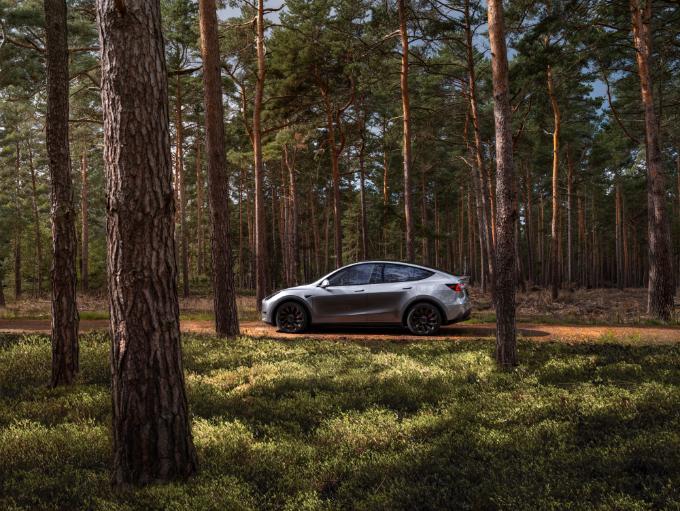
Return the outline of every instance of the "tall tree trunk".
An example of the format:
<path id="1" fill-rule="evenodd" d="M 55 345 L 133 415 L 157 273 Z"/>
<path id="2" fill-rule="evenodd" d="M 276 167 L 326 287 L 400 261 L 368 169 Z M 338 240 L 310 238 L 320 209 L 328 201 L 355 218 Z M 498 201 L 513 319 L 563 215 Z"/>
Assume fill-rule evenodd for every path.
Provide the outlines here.
<path id="1" fill-rule="evenodd" d="M 496 144 L 496 205 L 497 211 L 496 230 L 495 265 L 496 273 L 494 294 L 496 306 L 496 360 L 500 367 L 510 367 L 518 364 L 516 341 L 515 306 L 516 277 L 515 224 L 517 217 L 515 194 L 516 194 L 513 158 L 513 148 L 507 55 L 503 14 L 502 0 L 488 0 L 488 15 L 489 35 L 492 58 L 492 72 Z"/>
<path id="2" fill-rule="evenodd" d="M 427 203 L 427 178 L 426 173 L 427 169 L 423 165 L 421 176 L 421 220 L 422 252 L 421 256 L 424 265 L 430 265 L 429 243 L 430 239 L 428 226 Z"/>
<path id="3" fill-rule="evenodd" d="M 470 1 L 465 0 L 465 19 L 466 51 L 468 78 L 468 88 L 470 111 L 475 147 L 475 160 L 478 171 L 478 178 L 480 182 L 480 189 L 481 211 L 480 224 L 487 261 L 487 269 L 490 287 L 493 293 L 494 271 L 494 257 L 493 252 L 494 234 L 493 234 L 490 202 L 491 198 L 487 184 L 489 180 L 488 174 L 484 159 L 479 119 L 476 84 L 476 75 L 474 59 L 474 51 L 470 12 Z"/>
<path id="4" fill-rule="evenodd" d="M 238 241 L 237 268 L 238 266 L 237 283 L 238 287 L 243 288 L 245 281 L 244 249 L 245 240 L 244 239 L 243 209 L 244 169 L 242 165 L 239 170 L 238 199 L 239 236 Z"/>
<path id="5" fill-rule="evenodd" d="M 184 168 L 184 157 L 183 148 L 184 138 L 183 134 L 182 103 L 181 75 L 177 73 L 176 82 L 176 110 L 175 114 L 176 144 L 176 166 L 179 214 L 181 262 L 182 282 L 183 296 L 188 297 L 190 292 L 189 285 L 189 269 L 188 236 L 186 222 L 186 215 L 188 203 L 187 197 Z"/>
<path id="6" fill-rule="evenodd" d="M 411 262 L 415 262 L 415 250 L 414 225 L 411 186 L 411 170 L 412 160 L 409 86 L 408 82 L 409 70 L 409 63 L 408 59 L 409 47 L 407 28 L 406 0 L 397 0 L 401 46 L 401 60 L 400 83 L 402 102 L 403 130 L 403 141 L 402 145 L 403 155 L 403 172 L 406 248 L 406 259 Z"/>
<path id="7" fill-rule="evenodd" d="M 615 236 L 616 284 L 619 289 L 624 289 L 624 284 L 623 251 L 623 236 L 622 213 L 622 201 L 621 186 L 619 182 L 615 186 Z"/>
<path id="8" fill-rule="evenodd" d="M 665 177 L 661 157 L 658 133 L 658 125 L 654 108 L 653 89 L 649 67 L 652 52 L 650 27 L 652 14 L 652 0 L 630 0 L 633 40 L 635 48 L 645 122 L 645 140 L 647 168 L 648 216 L 649 256 L 648 313 L 659 319 L 666 321 L 670 319 L 673 306 L 675 285 L 673 281 L 669 224 L 666 216 L 665 193 Z"/>
<path id="9" fill-rule="evenodd" d="M 577 199 L 578 231 L 577 256 L 578 266 L 578 284 L 583 287 L 586 283 L 587 267 L 585 253 L 586 255 L 586 246 L 587 238 L 586 234 L 585 201 L 579 194 Z"/>
<path id="10" fill-rule="evenodd" d="M 47 64 L 47 115 L 46 119 L 47 149 L 51 179 L 53 261 L 51 274 L 52 286 L 51 328 L 52 348 L 52 363 L 51 386 L 72 383 L 79 369 L 78 349 L 78 334 L 79 318 L 76 301 L 76 261 L 77 245 L 69 147 L 69 80 L 67 34 L 67 13 L 65 0 L 45 0 Z"/>
<path id="11" fill-rule="evenodd" d="M 288 238 L 290 261 L 290 269 L 291 283 L 296 286 L 299 281 L 299 256 L 300 250 L 299 245 L 298 222 L 298 213 L 299 209 L 298 202 L 297 182 L 295 169 L 296 163 L 294 150 L 292 161 L 288 161 L 288 153 L 285 156 L 288 174 L 289 196 L 289 215 Z"/>
<path id="12" fill-rule="evenodd" d="M 204 188 L 203 173 L 201 161 L 201 142 L 197 133 L 196 138 L 195 160 L 196 158 L 196 194 L 197 248 L 197 273 L 202 276 L 205 271 L 205 244 L 203 218 L 204 196 L 203 198 Z"/>
<path id="13" fill-rule="evenodd" d="M 387 258 L 388 234 L 387 222 L 389 203 L 389 160 L 387 144 L 385 143 L 387 132 L 387 121 L 384 119 L 383 124 L 382 136 L 383 142 L 383 166 L 382 199 L 382 237 L 384 258 Z"/>
<path id="14" fill-rule="evenodd" d="M 17 139 L 16 144 L 15 173 L 15 190 L 14 205 L 15 209 L 14 228 L 14 292 L 15 300 L 19 300 L 22 295 L 22 255 L 21 251 L 22 225 L 22 221 L 20 199 L 20 160 L 21 158 L 19 141 Z"/>
<path id="15" fill-rule="evenodd" d="M 255 187 L 255 243 L 256 301 L 257 311 L 261 310 L 262 301 L 266 295 L 268 278 L 267 271 L 268 266 L 266 257 L 267 251 L 264 194 L 264 171 L 262 149 L 262 141 L 261 114 L 265 76 L 264 21 L 264 13 L 263 0 L 258 0 L 256 22 L 256 37 L 257 71 L 253 109 L 252 134 L 254 157 Z"/>
<path id="16" fill-rule="evenodd" d="M 199 0 L 201 52 L 202 56 L 206 131 L 206 150 L 208 158 L 208 176 L 210 204 L 212 220 L 212 274 L 216 331 L 219 336 L 233 337 L 239 335 L 239 327 L 236 304 L 229 226 L 229 185 L 226 164 L 224 122 L 220 68 L 219 41 L 215 0 Z"/>
<path id="17" fill-rule="evenodd" d="M 88 291 L 89 287 L 89 220 L 88 197 L 89 193 L 88 172 L 88 164 L 86 151 L 84 149 L 81 158 L 81 284 L 83 291 Z"/>
<path id="18" fill-rule="evenodd" d="M 554 125 L 553 134 L 552 187 L 552 208 L 551 231 L 550 265 L 551 283 L 551 295 L 553 300 L 558 299 L 558 292 L 560 283 L 558 239 L 559 233 L 559 203 L 558 199 L 559 187 L 559 143 L 561 127 L 561 115 L 554 88 L 553 74 L 551 65 L 547 66 L 547 86 L 552 108 Z"/>
<path id="19" fill-rule="evenodd" d="M 37 182 L 35 168 L 33 160 L 32 142 L 30 138 L 29 138 L 27 146 L 28 151 L 29 163 L 31 174 L 32 198 L 32 204 L 34 223 L 36 259 L 35 270 L 35 275 L 37 286 L 37 295 L 40 296 L 42 292 L 42 238 L 40 232 L 40 222 L 37 197 Z"/>
<path id="20" fill-rule="evenodd" d="M 465 209 L 464 196 L 465 198 L 464 191 L 462 184 L 459 188 L 458 206 L 459 212 L 458 235 L 457 239 L 458 243 L 458 272 L 465 275 L 467 270 L 464 261 L 464 240 L 465 242 L 464 231 L 465 222 L 464 215 Z M 468 237 L 469 239 L 469 232 Z"/>
<path id="21" fill-rule="evenodd" d="M 535 255 L 534 244 L 533 221 L 533 202 L 532 204 L 533 188 L 531 178 L 531 174 L 529 166 L 525 166 L 525 188 L 526 192 L 525 213 L 525 224 L 527 247 L 527 278 L 531 286 L 535 283 Z"/>
<path id="22" fill-rule="evenodd" d="M 573 274 L 573 188 L 574 168 L 572 159 L 568 150 L 567 153 L 567 164 L 568 168 L 567 181 L 567 279 L 570 285 L 574 282 Z"/>
<path id="23" fill-rule="evenodd" d="M 359 151 L 359 169 L 360 201 L 360 214 L 361 236 L 361 260 L 368 260 L 368 233 L 366 207 L 365 186 L 365 157 L 366 135 L 366 131 L 365 112 L 363 112 L 361 118 L 360 139 L 361 139 Z"/>
<path id="24" fill-rule="evenodd" d="M 104 158 L 106 166 L 108 197 L 107 201 L 108 275 L 112 340 L 111 360 L 113 408 L 113 483 L 117 485 L 144 484 L 186 478 L 197 470 L 197 459 L 192 441 L 182 365 L 174 229 L 174 206 L 166 66 L 158 0 L 144 0 L 123 4 L 116 0 L 99 0 L 97 4 L 102 68 L 102 104 L 104 115 Z"/>

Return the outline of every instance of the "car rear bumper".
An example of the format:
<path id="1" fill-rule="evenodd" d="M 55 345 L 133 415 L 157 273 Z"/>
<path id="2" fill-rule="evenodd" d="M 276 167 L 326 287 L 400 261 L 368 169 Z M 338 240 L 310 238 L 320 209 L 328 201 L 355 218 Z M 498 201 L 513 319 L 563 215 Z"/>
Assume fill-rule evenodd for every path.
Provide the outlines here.
<path id="1" fill-rule="evenodd" d="M 472 306 L 469 301 L 464 303 L 448 306 L 446 312 L 447 317 L 445 323 L 446 324 L 451 324 L 467 320 L 471 315 L 472 310 Z"/>

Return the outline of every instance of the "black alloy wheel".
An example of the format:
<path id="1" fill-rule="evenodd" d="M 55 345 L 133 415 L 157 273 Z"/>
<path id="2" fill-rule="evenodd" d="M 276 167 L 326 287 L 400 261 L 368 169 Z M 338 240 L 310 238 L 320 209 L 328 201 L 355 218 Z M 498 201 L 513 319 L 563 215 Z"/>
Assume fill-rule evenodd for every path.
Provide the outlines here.
<path id="1" fill-rule="evenodd" d="M 411 308 L 407 316 L 407 325 L 411 333 L 415 335 L 434 335 L 439 331 L 442 321 L 441 315 L 437 307 L 428 303 L 418 303 Z"/>
<path id="2" fill-rule="evenodd" d="M 279 330 L 286 333 L 299 333 L 304 331 L 308 325 L 307 313 L 304 307 L 298 303 L 291 300 L 280 305 L 276 312 L 276 324 Z"/>

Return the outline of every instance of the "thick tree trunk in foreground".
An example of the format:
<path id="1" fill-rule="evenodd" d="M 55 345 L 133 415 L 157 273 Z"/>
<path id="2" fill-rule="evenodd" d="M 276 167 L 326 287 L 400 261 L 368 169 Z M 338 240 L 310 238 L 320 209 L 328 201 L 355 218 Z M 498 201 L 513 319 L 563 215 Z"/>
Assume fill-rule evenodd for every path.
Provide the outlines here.
<path id="1" fill-rule="evenodd" d="M 552 67 L 548 64 L 547 71 L 547 86 L 552 108 L 554 125 L 553 134 L 552 187 L 552 208 L 551 231 L 550 265 L 551 285 L 551 296 L 553 300 L 557 300 L 560 284 L 559 255 L 558 245 L 559 235 L 559 204 L 558 200 L 559 184 L 559 153 L 560 149 L 559 145 L 561 128 L 561 115 L 554 88 L 554 82 L 553 78 Z"/>
<path id="2" fill-rule="evenodd" d="M 229 189 L 226 168 L 225 140 L 220 67 L 219 44 L 215 0 L 199 0 L 201 51 L 203 63 L 203 74 L 206 132 L 206 148 L 208 163 L 208 185 L 213 228 L 212 241 L 212 269 L 216 331 L 217 335 L 230 337 L 237 336 L 239 332 L 229 231 Z"/>
<path id="3" fill-rule="evenodd" d="M 89 287 L 89 225 L 88 196 L 89 192 L 88 175 L 88 165 L 86 152 L 84 150 L 81 159 L 81 284 L 83 291 L 88 291 Z"/>
<path id="4" fill-rule="evenodd" d="M 252 133 L 252 142 L 254 154 L 255 188 L 255 246 L 256 302 L 257 310 L 261 309 L 262 300 L 267 294 L 268 273 L 267 256 L 264 192 L 264 170 L 262 148 L 262 138 L 261 115 L 265 78 L 264 19 L 264 13 L 263 0 L 258 0 L 256 22 L 256 38 L 257 70 L 253 108 Z"/>
<path id="5" fill-rule="evenodd" d="M 496 259 L 495 299 L 497 320 L 496 345 L 496 361 L 502 367 L 509 367 L 517 365 L 515 310 L 516 264 L 515 239 L 515 224 L 517 217 L 515 193 L 511 115 L 509 92 L 508 67 L 502 0 L 488 0 L 488 17 L 490 45 L 492 56 L 492 64 L 497 170 L 496 176 L 497 210 L 495 255 Z"/>
<path id="6" fill-rule="evenodd" d="M 648 314 L 665 321 L 670 320 L 674 301 L 674 279 L 672 271 L 669 224 L 666 215 L 665 192 L 665 179 L 660 150 L 656 114 L 654 108 L 653 91 L 649 63 L 652 54 L 650 27 L 652 11 L 651 0 L 630 0 L 633 40 L 636 51 L 636 56 L 645 121 L 645 140 L 647 167 L 649 262 L 648 301 Z"/>
<path id="7" fill-rule="evenodd" d="M 410 105 L 408 80 L 409 72 L 409 63 L 408 59 L 409 45 L 406 20 L 406 9 L 405 0 L 397 0 L 401 44 L 401 60 L 400 83 L 402 102 L 403 126 L 403 140 L 402 144 L 403 152 L 404 207 L 405 215 L 406 259 L 411 262 L 415 262 L 415 249 L 414 226 L 411 186 L 411 166 L 412 162 L 411 143 Z"/>
<path id="8" fill-rule="evenodd" d="M 113 483 L 117 485 L 153 483 L 185 478 L 196 472 L 197 461 L 191 435 L 181 355 L 174 227 L 174 199 L 173 195 L 166 66 L 158 0 L 141 0 L 121 5 L 117 0 L 97 0 L 102 69 L 102 103 L 104 115 L 104 157 L 106 168 L 108 196 L 107 200 L 108 276 L 112 339 L 111 359 L 113 415 Z"/>
<path id="9" fill-rule="evenodd" d="M 69 99 L 68 52 L 67 41 L 66 0 L 45 0 L 47 64 L 47 115 L 46 119 L 47 147 L 51 180 L 51 195 L 53 258 L 51 273 L 52 287 L 51 325 L 52 357 L 51 386 L 72 383 L 78 371 L 78 335 L 79 317 L 76 302 L 76 260 L 77 246 L 68 136 Z"/>

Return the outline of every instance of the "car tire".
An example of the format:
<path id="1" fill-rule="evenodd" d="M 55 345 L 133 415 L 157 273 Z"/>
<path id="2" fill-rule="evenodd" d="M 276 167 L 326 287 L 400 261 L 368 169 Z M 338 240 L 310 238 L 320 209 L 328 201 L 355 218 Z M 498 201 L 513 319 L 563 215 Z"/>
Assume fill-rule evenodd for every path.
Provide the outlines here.
<path id="1" fill-rule="evenodd" d="M 288 333 L 300 333 L 305 331 L 309 324 L 309 319 L 308 314 L 304 306 L 298 302 L 294 301 L 287 301 L 277 306 L 275 317 L 276 326 L 281 332 Z"/>
<path id="2" fill-rule="evenodd" d="M 424 336 L 435 335 L 440 330 L 442 323 L 442 315 L 438 308 L 433 304 L 426 302 L 418 302 L 409 308 L 406 318 L 406 324 L 410 332 L 414 335 Z"/>

